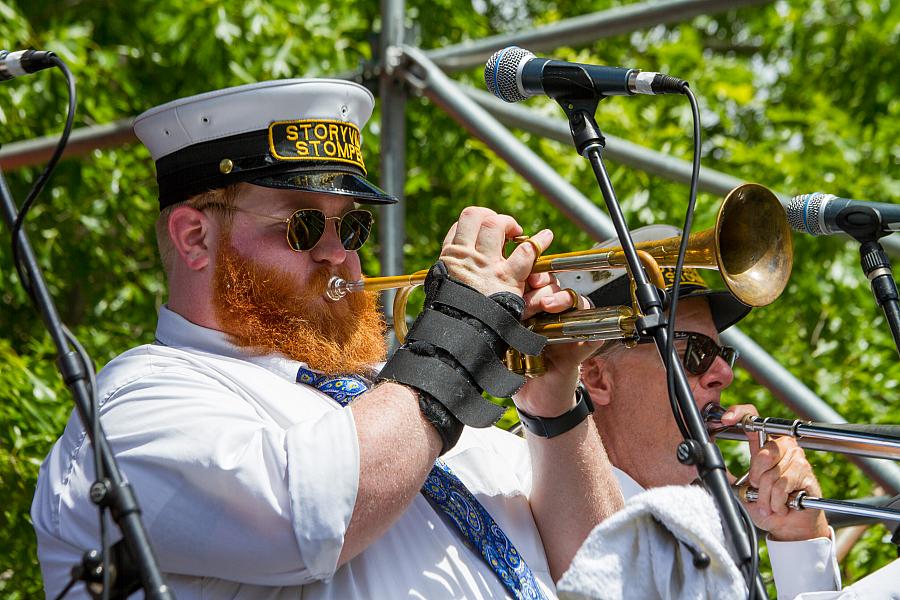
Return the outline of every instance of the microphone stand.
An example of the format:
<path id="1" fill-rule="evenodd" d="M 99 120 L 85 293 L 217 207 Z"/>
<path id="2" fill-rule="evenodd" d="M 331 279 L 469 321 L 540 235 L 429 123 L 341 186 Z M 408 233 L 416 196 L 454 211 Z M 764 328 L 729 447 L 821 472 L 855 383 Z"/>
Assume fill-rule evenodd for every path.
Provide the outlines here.
<path id="1" fill-rule="evenodd" d="M 594 117 L 600 98 L 576 99 L 557 97 L 555 99 L 567 114 L 576 150 L 591 163 L 627 262 L 628 270 L 636 286 L 635 294 L 642 317 L 637 324 L 639 333 L 654 337 L 660 357 L 664 356 L 668 341 L 667 324 L 659 291 L 649 281 L 643 269 L 611 182 L 602 159 L 602 150 L 605 146 L 605 140 Z M 674 371 L 676 399 L 691 438 L 683 441 L 678 448 L 678 461 L 696 466 L 700 478 L 718 506 L 724 527 L 735 549 L 738 563 L 744 571 L 751 597 L 767 598 L 766 590 L 758 571 L 752 572 L 753 551 L 749 536 L 739 514 L 738 501 L 732 493 L 727 479 L 724 461 L 718 448 L 709 438 L 705 424 L 696 405 L 681 362 L 673 351 L 669 365 Z M 694 560 L 701 567 L 704 561 Z"/>
<path id="2" fill-rule="evenodd" d="M 882 309 L 888 322 L 895 345 L 900 353 L 900 295 L 893 277 L 891 263 L 881 244 L 878 240 L 892 232 L 884 230 L 880 216 L 876 210 L 868 206 L 854 207 L 852 211 L 843 211 L 836 216 L 841 229 L 860 242 L 860 263 L 863 271 L 870 282 L 872 291 L 877 303 Z"/>
<path id="3" fill-rule="evenodd" d="M 93 390 L 89 389 L 86 368 L 92 368 L 83 363 L 79 355 L 70 348 L 61 322 L 23 227 L 14 243 L 18 244 L 37 306 L 57 350 L 57 366 L 74 399 L 78 413 L 92 444 L 100 449 L 104 476 L 93 484 L 90 491 L 91 499 L 97 504 L 109 507 L 111 514 L 121 531 L 128 550 L 134 558 L 147 599 L 173 600 L 174 596 L 163 579 L 140 517 L 140 509 L 130 484 L 123 478 L 102 428 L 98 427 L 99 439 L 95 439 L 92 424 L 93 412 Z M 73 568 L 88 584 L 100 582 L 102 568 L 96 553 L 88 552 L 81 566 Z M 17 209 L 7 186 L 5 178 L 0 171 L 0 196 L 4 218 L 11 232 L 17 217 Z M 129 566 L 124 564 L 116 565 L 114 560 L 110 570 L 120 574 L 129 572 Z M 117 581 L 112 586 L 130 587 L 129 582 Z M 91 584 L 88 592 L 99 597 L 95 590 Z"/>

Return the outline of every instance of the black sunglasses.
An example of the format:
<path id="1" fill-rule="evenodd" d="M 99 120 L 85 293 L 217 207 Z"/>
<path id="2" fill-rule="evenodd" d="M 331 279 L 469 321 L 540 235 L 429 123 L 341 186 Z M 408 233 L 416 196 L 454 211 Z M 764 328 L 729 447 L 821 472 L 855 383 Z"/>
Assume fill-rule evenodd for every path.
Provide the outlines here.
<path id="1" fill-rule="evenodd" d="M 288 245 L 295 251 L 309 251 L 313 249 L 323 236 L 328 222 L 332 220 L 337 221 L 336 226 L 342 245 L 348 251 L 354 251 L 359 249 L 367 240 L 371 231 L 374 220 L 372 213 L 363 209 L 353 209 L 339 217 L 329 217 L 321 210 L 308 208 L 298 210 L 286 218 L 277 217 L 258 213 L 244 209 L 220 204 L 209 204 L 205 207 L 215 206 L 277 221 L 287 223 L 286 236 Z"/>
<path id="2" fill-rule="evenodd" d="M 683 365 L 688 372 L 694 375 L 701 375 L 709 370 L 717 356 L 721 357 L 732 369 L 739 355 L 735 348 L 718 344 L 711 338 L 701 333 L 677 331 L 673 334 L 675 341 L 687 340 L 687 345 L 682 358 Z M 654 343 L 654 338 L 640 338 L 637 343 Z"/>

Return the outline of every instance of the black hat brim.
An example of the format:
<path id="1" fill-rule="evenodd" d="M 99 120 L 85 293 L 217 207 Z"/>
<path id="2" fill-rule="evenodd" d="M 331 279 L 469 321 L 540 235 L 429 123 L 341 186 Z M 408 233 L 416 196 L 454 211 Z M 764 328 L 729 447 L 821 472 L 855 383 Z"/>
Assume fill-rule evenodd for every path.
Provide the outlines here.
<path id="1" fill-rule="evenodd" d="M 717 291 L 700 288 L 680 292 L 680 300 L 693 297 L 703 297 L 707 299 L 714 324 L 717 332 L 721 332 L 740 321 L 751 311 L 751 307 L 739 301 L 728 291 Z M 689 286 L 682 286 L 681 290 Z"/>
<path id="2" fill-rule="evenodd" d="M 751 307 L 741 302 L 728 291 L 720 290 L 711 290 L 707 288 L 683 283 L 680 287 L 680 300 L 693 297 L 705 297 L 708 302 L 712 318 L 717 331 L 720 332 L 740 321 L 750 312 Z M 630 278 L 622 276 L 601 287 L 594 292 L 588 295 L 594 306 L 599 307 L 631 304 L 630 289 Z"/>

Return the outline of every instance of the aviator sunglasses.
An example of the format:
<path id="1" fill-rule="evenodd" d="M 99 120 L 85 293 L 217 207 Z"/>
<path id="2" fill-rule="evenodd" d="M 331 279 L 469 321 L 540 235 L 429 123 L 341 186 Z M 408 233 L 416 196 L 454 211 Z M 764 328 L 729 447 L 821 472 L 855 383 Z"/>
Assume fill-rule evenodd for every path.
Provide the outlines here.
<path id="1" fill-rule="evenodd" d="M 363 209 L 354 209 L 338 217 L 329 217 L 321 210 L 309 208 L 297 210 L 287 218 L 271 216 L 240 208 L 216 203 L 209 204 L 204 207 L 215 206 L 228 210 L 250 214 L 259 217 L 286 223 L 286 239 L 289 246 L 295 251 L 309 251 L 313 249 L 324 234 L 328 221 L 336 221 L 336 228 L 343 247 L 348 251 L 357 251 L 368 239 L 374 220 L 372 213 Z"/>
<path id="2" fill-rule="evenodd" d="M 708 371 L 717 356 L 721 357 L 732 369 L 738 356 L 738 352 L 735 348 L 718 344 L 711 338 L 701 333 L 677 331 L 673 334 L 675 341 L 687 340 L 687 345 L 682 360 L 685 370 L 694 375 L 701 375 Z M 649 338 L 640 338 L 637 343 L 653 343 L 655 339 Z"/>

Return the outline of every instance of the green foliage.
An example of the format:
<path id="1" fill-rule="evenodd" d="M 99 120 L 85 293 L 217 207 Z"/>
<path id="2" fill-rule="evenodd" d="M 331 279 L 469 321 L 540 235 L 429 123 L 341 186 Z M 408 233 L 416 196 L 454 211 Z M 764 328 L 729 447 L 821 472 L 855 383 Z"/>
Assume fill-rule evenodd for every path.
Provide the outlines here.
<path id="1" fill-rule="evenodd" d="M 900 5 L 878 0 L 785 0 L 617 36 L 582 48 L 561 48 L 553 54 L 567 60 L 627 65 L 671 72 L 688 79 L 700 100 L 704 128 L 703 165 L 784 191 L 804 192 L 822 188 L 841 195 L 890 201 L 900 195 L 900 94 L 898 89 Z M 79 80 L 78 126 L 109 123 L 178 97 L 257 80 L 345 72 L 372 58 L 371 32 L 380 28 L 378 2 L 254 0 L 238 3 L 133 0 L 129 2 L 0 0 L 0 48 L 50 48 L 64 58 Z M 63 161 L 26 225 L 62 316 L 100 366 L 127 347 L 152 340 L 156 309 L 166 300 L 154 244 L 155 175 L 146 150 L 135 143 Z M 900 410 L 892 399 L 900 372 L 890 335 L 859 270 L 854 246 L 837 237 L 819 239 L 797 236 L 795 242 L 795 271 L 786 294 L 769 308 L 755 311 L 740 327 L 852 423 L 900 423 Z M 0 239 L 0 488 L 4 504 L 0 518 L 0 596 L 12 598 L 36 597 L 42 588 L 27 514 L 39 464 L 71 412 L 71 401 L 53 367 L 53 350 L 11 267 L 8 233 Z M 528 233 L 550 226 L 556 234 L 553 251 L 587 248 L 592 242 L 487 148 L 423 98 L 411 97 L 407 111 L 406 270 L 422 269 L 436 257 L 443 234 L 466 204 L 480 204 L 514 215 Z M 525 28 L 630 2 L 588 1 L 409 0 L 406 14 L 422 48 L 431 48 Z M 637 98 L 604 100 L 597 117 L 605 132 L 686 160 L 691 156 L 690 113 L 683 98 Z M 47 71 L 0 86 L 0 143 L 58 134 L 64 121 L 65 86 L 57 72 Z M 662 221 L 681 224 L 688 187 L 611 163 L 609 169 L 631 227 Z M 567 146 L 518 131 L 521 139 L 594 202 L 603 203 L 589 166 Z M 873 484 L 841 456 L 810 452 L 826 497 L 849 498 L 873 494 Z M 845 582 L 866 575 L 893 558 L 882 529 L 874 529 L 843 563 Z M 726 400 L 755 403 L 764 415 L 787 416 L 790 412 L 740 370 Z M 7 173 L 9 187 L 21 202 L 40 170 L 33 166 Z M 700 195 L 695 228 L 710 226 L 720 199 Z M 379 173 L 377 113 L 365 141 L 371 175 Z M 550 119 L 563 119 L 556 105 L 536 99 L 527 104 Z M 740 446 L 725 448 L 737 471 L 744 460 Z M 377 270 L 377 247 L 363 255 L 370 273 Z M 478 69 L 456 76 L 480 88 Z"/>

